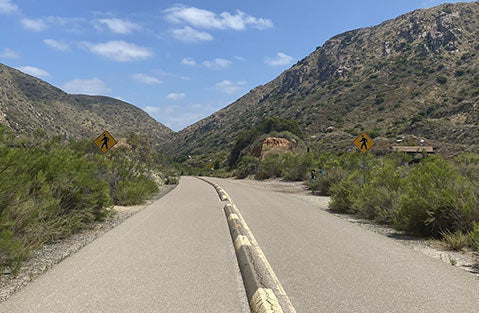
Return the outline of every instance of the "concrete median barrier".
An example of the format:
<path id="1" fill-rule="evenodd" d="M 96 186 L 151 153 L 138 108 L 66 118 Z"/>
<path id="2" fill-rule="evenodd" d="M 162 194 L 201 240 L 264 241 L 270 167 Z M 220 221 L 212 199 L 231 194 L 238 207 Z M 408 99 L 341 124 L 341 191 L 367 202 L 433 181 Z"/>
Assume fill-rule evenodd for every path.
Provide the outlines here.
<path id="1" fill-rule="evenodd" d="M 236 255 L 246 292 L 251 311 L 254 313 L 297 313 L 275 274 L 247 224 L 240 212 L 226 191 L 217 184 L 202 178 L 199 178 L 213 186 L 217 192 L 222 201 L 228 200 L 228 202 L 224 207 L 224 211 L 229 228 Z"/>

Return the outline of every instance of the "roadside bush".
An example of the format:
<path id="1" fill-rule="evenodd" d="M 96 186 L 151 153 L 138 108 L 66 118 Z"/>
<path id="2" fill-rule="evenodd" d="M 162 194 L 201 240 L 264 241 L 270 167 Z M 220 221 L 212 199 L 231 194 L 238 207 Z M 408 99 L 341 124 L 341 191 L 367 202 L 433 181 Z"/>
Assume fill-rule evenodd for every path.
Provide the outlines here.
<path id="1" fill-rule="evenodd" d="M 398 214 L 402 181 L 405 174 L 405 170 L 399 166 L 399 159 L 395 158 L 389 159 L 383 158 L 380 162 L 371 168 L 367 184 L 362 187 L 353 201 L 353 211 L 358 212 L 359 215 L 365 218 L 372 219 L 379 223 L 390 224 Z"/>
<path id="2" fill-rule="evenodd" d="M 261 180 L 270 178 L 281 177 L 284 169 L 281 156 L 277 154 L 271 154 L 266 157 L 259 165 L 258 170 L 254 178 Z"/>
<path id="3" fill-rule="evenodd" d="M 287 153 L 282 156 L 283 160 L 284 176 L 285 179 L 291 181 L 301 181 L 305 179 L 309 171 L 313 165 L 313 156 L 311 153 L 297 154 Z"/>
<path id="4" fill-rule="evenodd" d="M 448 231 L 440 233 L 442 234 L 443 240 L 447 245 L 450 250 L 459 251 L 470 245 L 470 237 L 466 234 L 460 231 L 457 231 L 453 233 Z"/>
<path id="5" fill-rule="evenodd" d="M 258 159 L 252 156 L 244 156 L 238 165 L 236 170 L 235 172 L 235 176 L 240 179 L 244 179 L 250 175 L 256 174 L 258 166 Z"/>
<path id="6" fill-rule="evenodd" d="M 472 247 L 477 251 L 479 251 L 479 222 L 474 222 L 473 225 L 473 229 L 470 234 L 471 244 Z"/>
<path id="7" fill-rule="evenodd" d="M 18 268 L 19 264 L 28 253 L 31 248 L 35 248 L 44 243 L 68 236 L 89 224 L 103 219 L 107 214 L 106 207 L 112 204 L 108 184 L 97 177 L 97 165 L 66 148 L 55 145 L 48 147 L 48 150 L 41 146 L 30 149 L 8 147 L 1 142 L 0 149 L 0 208 L 1 243 L 0 248 L 0 267 L 7 265 L 14 269 Z"/>
<path id="8" fill-rule="evenodd" d="M 331 195 L 330 189 L 332 185 L 337 183 L 348 176 L 347 171 L 340 167 L 336 167 L 323 170 L 323 174 L 316 173 L 317 179 L 312 182 L 308 183 L 309 188 L 315 193 L 322 196 L 327 196 Z"/>
<path id="9" fill-rule="evenodd" d="M 404 190 L 400 200 L 400 209 L 394 224 L 399 228 L 415 234 L 427 236 L 439 237 L 441 232 L 448 231 L 453 232 L 460 231 L 467 232 L 471 230 L 472 226 L 472 210 L 476 200 L 474 196 L 469 190 L 464 178 L 458 174 L 454 168 L 440 157 L 431 157 L 421 162 L 417 167 L 412 169 L 405 183 Z"/>
<path id="10" fill-rule="evenodd" d="M 361 180 L 362 175 L 360 171 L 354 171 L 352 174 L 338 182 L 331 185 L 329 189 L 331 194 L 331 199 L 329 207 L 332 211 L 340 213 L 355 213 L 353 210 L 353 205 L 354 197 L 360 192 Z"/>
<path id="11" fill-rule="evenodd" d="M 156 183 L 151 179 L 143 175 L 139 175 L 141 176 L 131 178 L 127 180 L 119 182 L 118 187 L 117 195 L 118 199 L 118 204 L 126 206 L 144 203 L 144 201 L 152 196 L 158 192 L 158 187 Z"/>
<path id="12" fill-rule="evenodd" d="M 16 138 L 0 126 L 0 270 L 7 265 L 15 275 L 21 263 L 29 254 L 31 250 L 39 247 L 43 244 L 64 238 L 107 217 L 112 212 L 106 209 L 114 203 L 133 204 L 142 202 L 157 191 L 157 184 L 145 175 L 149 170 L 139 162 L 129 158 L 119 149 L 112 150 L 107 156 L 98 153 L 98 148 L 92 149 L 93 143 L 85 141 L 73 141 L 68 143 L 57 137 L 49 140 L 42 131 L 27 138 Z"/>

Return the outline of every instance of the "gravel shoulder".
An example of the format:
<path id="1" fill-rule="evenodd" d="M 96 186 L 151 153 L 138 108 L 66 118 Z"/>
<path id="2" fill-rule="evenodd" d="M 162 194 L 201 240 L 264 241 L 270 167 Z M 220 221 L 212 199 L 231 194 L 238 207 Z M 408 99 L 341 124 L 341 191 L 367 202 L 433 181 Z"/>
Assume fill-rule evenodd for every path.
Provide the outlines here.
<path id="1" fill-rule="evenodd" d="M 479 253 L 468 249 L 461 251 L 450 251 L 443 242 L 439 240 L 426 239 L 409 236 L 390 227 L 376 224 L 369 220 L 359 218 L 353 215 L 347 214 L 339 214 L 332 212 L 328 209 L 329 197 L 312 195 L 311 192 L 303 182 L 288 182 L 281 179 L 271 179 L 260 181 L 249 179 L 238 180 L 236 179 L 230 179 L 236 183 L 252 186 L 278 192 L 294 194 L 299 198 L 316 206 L 320 209 L 329 213 L 337 217 L 360 226 L 376 233 L 380 234 L 431 257 L 469 272 L 474 275 L 479 279 Z"/>
<path id="2" fill-rule="evenodd" d="M 161 198 L 174 189 L 178 185 L 165 185 L 160 188 L 160 192 L 147 202 L 145 204 L 132 206 L 115 206 L 111 208 L 116 213 L 103 222 L 97 223 L 90 228 L 84 230 L 69 237 L 50 244 L 45 245 L 41 248 L 33 252 L 31 257 L 24 262 L 16 277 L 13 277 L 8 270 L 0 275 L 0 303 L 6 300 L 13 294 L 31 282 L 51 268 L 69 256 L 74 254 L 82 248 L 120 224 L 130 217 L 136 214 L 155 201 Z"/>

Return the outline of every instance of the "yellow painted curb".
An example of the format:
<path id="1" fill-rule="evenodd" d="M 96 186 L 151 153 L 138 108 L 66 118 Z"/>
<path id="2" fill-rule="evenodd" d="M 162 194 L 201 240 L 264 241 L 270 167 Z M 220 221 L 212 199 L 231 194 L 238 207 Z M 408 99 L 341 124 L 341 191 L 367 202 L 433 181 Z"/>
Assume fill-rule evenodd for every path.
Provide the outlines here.
<path id="1" fill-rule="evenodd" d="M 251 246 L 251 244 L 247 237 L 243 235 L 238 235 L 234 241 L 234 246 L 235 250 L 237 250 L 241 248 L 243 246 Z"/>
<path id="2" fill-rule="evenodd" d="M 262 288 L 258 288 L 258 289 L 253 296 L 250 302 L 250 306 L 252 313 L 284 313 L 274 293 L 271 289 Z"/>
<path id="3" fill-rule="evenodd" d="M 239 219 L 238 215 L 233 213 L 234 214 L 230 214 L 227 220 L 230 221 L 234 219 L 240 220 Z"/>

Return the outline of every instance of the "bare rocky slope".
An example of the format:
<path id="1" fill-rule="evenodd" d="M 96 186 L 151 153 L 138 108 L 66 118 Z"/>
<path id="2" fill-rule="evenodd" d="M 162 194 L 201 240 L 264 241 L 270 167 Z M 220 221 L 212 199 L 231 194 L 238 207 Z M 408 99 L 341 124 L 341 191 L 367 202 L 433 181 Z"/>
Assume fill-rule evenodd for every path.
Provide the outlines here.
<path id="1" fill-rule="evenodd" d="M 80 139 L 94 137 L 107 130 L 114 136 L 123 136 L 132 132 L 150 137 L 152 141 L 161 144 L 167 141 L 174 132 L 153 119 L 145 112 L 129 103 L 108 97 L 101 96 L 71 95 L 41 80 L 4 65 L 0 63 L 0 125 L 4 125 L 17 133 L 31 133 L 38 129 L 45 130 L 50 136 L 59 135 Z"/>
<path id="2" fill-rule="evenodd" d="M 479 146 L 479 53 L 479 2 L 467 3 L 447 4 L 428 9 L 416 10 L 376 26 L 354 30 L 333 37 L 271 82 L 257 87 L 225 108 L 175 134 L 170 144 L 170 151 L 180 155 L 215 152 L 229 148 L 238 132 L 250 127 L 264 117 L 282 117 L 296 120 L 303 128 L 311 145 L 317 149 L 343 151 L 350 149 L 352 141 L 360 131 L 365 131 L 376 138 L 378 151 L 385 149 L 402 137 L 408 144 L 417 144 L 417 140 L 422 139 L 447 154 L 476 150 Z"/>

